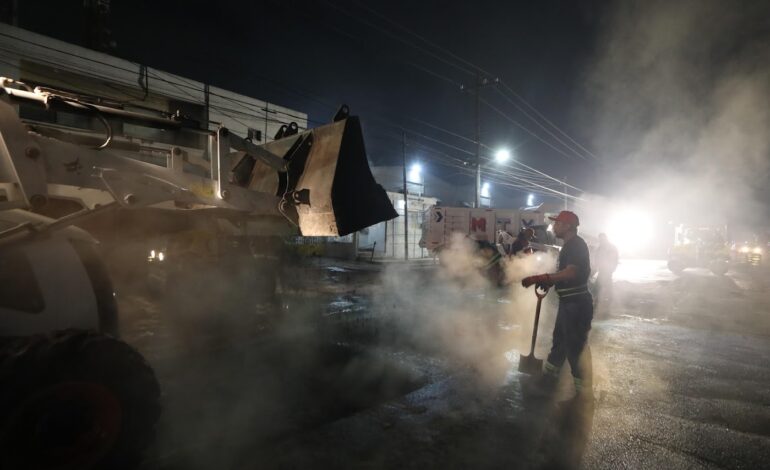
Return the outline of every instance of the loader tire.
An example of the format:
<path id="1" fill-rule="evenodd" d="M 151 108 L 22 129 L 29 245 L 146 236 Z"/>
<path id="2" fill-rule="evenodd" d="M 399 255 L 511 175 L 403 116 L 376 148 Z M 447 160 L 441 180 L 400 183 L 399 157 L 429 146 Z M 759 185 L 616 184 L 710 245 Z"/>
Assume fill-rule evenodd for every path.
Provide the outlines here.
<path id="1" fill-rule="evenodd" d="M 0 467 L 19 469 L 133 469 L 140 461 L 145 450 L 154 441 L 155 429 L 160 413 L 160 392 L 158 383 L 150 366 L 138 352 L 124 342 L 95 332 L 65 330 L 50 334 L 6 340 L 0 349 Z"/>

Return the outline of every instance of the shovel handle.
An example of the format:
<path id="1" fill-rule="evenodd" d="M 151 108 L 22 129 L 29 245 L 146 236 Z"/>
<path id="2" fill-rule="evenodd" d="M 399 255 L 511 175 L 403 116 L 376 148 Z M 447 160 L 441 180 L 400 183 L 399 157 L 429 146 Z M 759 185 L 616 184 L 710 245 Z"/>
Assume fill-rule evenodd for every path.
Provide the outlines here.
<path id="1" fill-rule="evenodd" d="M 530 356 L 533 356 L 535 347 L 538 329 L 541 306 L 543 298 L 548 294 L 549 286 L 537 285 L 535 287 L 535 292 L 537 297 L 537 301 L 535 318 L 531 344 Z"/>

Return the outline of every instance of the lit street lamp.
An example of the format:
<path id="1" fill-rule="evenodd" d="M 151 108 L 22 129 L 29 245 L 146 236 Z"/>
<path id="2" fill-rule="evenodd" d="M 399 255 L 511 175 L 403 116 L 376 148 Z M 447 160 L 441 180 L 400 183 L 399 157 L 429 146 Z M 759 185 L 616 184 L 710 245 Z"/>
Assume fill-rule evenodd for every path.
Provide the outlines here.
<path id="1" fill-rule="evenodd" d="M 411 165 L 407 178 L 406 161 L 406 153 L 404 149 L 403 158 L 403 195 L 404 237 L 404 259 L 409 260 L 409 242 L 408 199 L 409 192 L 408 183 L 411 183 L 419 187 L 422 186 L 423 182 L 421 176 L 422 167 L 420 163 L 416 162 Z M 418 194 L 422 194 L 422 190 L 418 190 Z"/>
<path id="2" fill-rule="evenodd" d="M 409 181 L 411 182 L 420 184 L 421 182 L 420 178 L 421 174 L 422 166 L 418 163 L 413 163 L 411 167 L 410 166 L 409 177 Z"/>
<path id="3" fill-rule="evenodd" d="M 481 188 L 481 196 L 485 198 L 489 198 L 490 196 L 490 183 L 488 182 L 484 182 Z"/>
<path id="4" fill-rule="evenodd" d="M 484 183 L 483 188 L 481 182 L 481 166 L 479 162 L 476 169 L 476 200 L 475 207 L 481 207 L 481 197 L 489 198 L 489 183 Z M 501 148 L 495 152 L 494 159 L 496 163 L 502 164 L 506 162 L 511 158 L 511 154 L 509 150 L 505 148 Z"/>

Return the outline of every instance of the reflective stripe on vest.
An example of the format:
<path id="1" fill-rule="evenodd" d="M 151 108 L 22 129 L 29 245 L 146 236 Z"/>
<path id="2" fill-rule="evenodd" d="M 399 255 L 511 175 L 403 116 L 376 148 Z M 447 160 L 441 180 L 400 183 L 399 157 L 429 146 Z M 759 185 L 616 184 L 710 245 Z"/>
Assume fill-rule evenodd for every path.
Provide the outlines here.
<path id="1" fill-rule="evenodd" d="M 589 292 L 587 286 L 588 285 L 581 285 L 576 287 L 566 288 L 562 289 L 556 288 L 556 292 L 560 299 L 563 298 L 586 294 Z"/>

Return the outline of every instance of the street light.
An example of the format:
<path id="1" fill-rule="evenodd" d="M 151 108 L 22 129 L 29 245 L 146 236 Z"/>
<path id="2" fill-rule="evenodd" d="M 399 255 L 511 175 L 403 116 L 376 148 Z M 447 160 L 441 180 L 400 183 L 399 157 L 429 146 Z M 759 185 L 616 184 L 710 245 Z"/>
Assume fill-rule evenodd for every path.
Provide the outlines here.
<path id="1" fill-rule="evenodd" d="M 480 203 L 479 207 L 483 207 L 482 206 L 481 202 L 485 202 L 487 207 L 491 207 L 490 184 L 489 182 L 484 182 L 480 189 Z"/>
<path id="2" fill-rule="evenodd" d="M 491 197 L 490 196 L 490 183 L 488 182 L 484 182 L 481 188 L 481 196 L 487 198 Z"/>
<path id="3" fill-rule="evenodd" d="M 507 149 L 499 149 L 495 154 L 495 159 L 497 163 L 503 163 L 507 162 L 510 158 L 510 151 Z"/>
<path id="4" fill-rule="evenodd" d="M 409 177 L 409 181 L 411 182 L 420 184 L 421 183 L 420 179 L 422 168 L 420 164 L 418 163 L 413 163 L 411 167 L 410 168 Z"/>
<path id="5" fill-rule="evenodd" d="M 476 207 L 481 207 L 481 197 L 489 198 L 489 182 L 481 184 L 481 166 L 478 162 L 476 170 Z M 511 154 L 509 150 L 505 148 L 501 148 L 496 151 L 494 157 L 495 162 L 502 164 L 506 162 L 511 158 Z"/>

